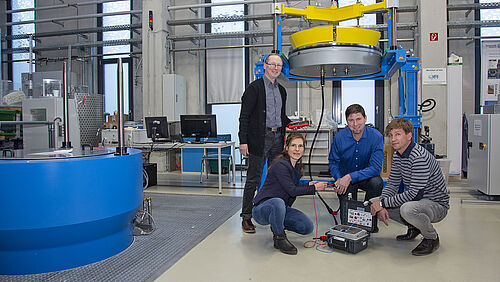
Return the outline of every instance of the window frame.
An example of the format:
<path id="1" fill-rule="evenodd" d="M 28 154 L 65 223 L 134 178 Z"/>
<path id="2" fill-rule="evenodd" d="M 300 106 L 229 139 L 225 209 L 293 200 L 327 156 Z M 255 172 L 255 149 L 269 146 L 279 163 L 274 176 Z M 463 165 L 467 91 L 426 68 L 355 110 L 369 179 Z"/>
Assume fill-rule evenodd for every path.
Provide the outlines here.
<path id="1" fill-rule="evenodd" d="M 102 95 L 105 95 L 105 65 L 110 64 L 118 64 L 118 58 L 104 58 L 103 52 L 103 46 L 98 46 L 98 51 L 102 56 L 98 58 L 98 68 L 97 72 L 98 80 L 98 93 L 102 93 Z M 123 64 L 128 63 L 128 68 L 123 70 L 128 72 L 128 76 L 129 96 L 128 94 L 129 111 L 123 114 L 128 114 L 128 120 L 134 120 L 134 106 L 133 99 L 134 95 L 133 78 L 133 61 L 130 55 L 127 57 L 121 57 Z M 103 3 L 99 3 L 97 7 L 97 13 L 103 13 Z M 103 27 L 103 18 L 99 17 L 97 20 L 97 27 Z M 102 31 L 97 33 L 97 40 L 102 41 L 104 36 Z M 133 0 L 130 0 L 130 4 L 129 9 L 132 10 L 133 6 Z M 133 35 L 132 29 L 130 32 L 130 39 Z M 133 45 L 129 44 L 130 48 L 131 53 Z M 130 22 L 132 22 L 132 15 L 130 15 Z M 112 115 L 114 113 L 108 113 Z"/>
<path id="2" fill-rule="evenodd" d="M 7 80 L 8 80 L 12 81 L 12 85 L 14 88 L 14 66 L 15 62 L 12 62 L 14 59 L 14 53 L 9 53 L 11 54 L 7 54 L 7 60 L 10 61 L 7 65 L 7 70 L 6 68 L 7 74 Z M 5 31 L 7 36 L 9 36 L 13 35 L 13 27 L 12 25 L 7 27 Z M 7 48 L 13 48 L 13 41 L 16 40 L 22 40 L 20 39 L 13 39 L 9 40 L 6 40 Z M 13 13 L 8 13 L 7 15 L 6 22 L 8 23 L 12 23 L 13 21 Z M 6 1 L 6 10 L 12 10 L 13 5 L 12 0 L 8 1 Z M 36 6 L 36 1 L 33 1 L 33 8 L 37 7 Z M 36 24 L 33 23 L 34 27 L 35 32 L 36 30 Z M 35 72 L 36 65 L 35 63 L 33 72 L 34 70 Z M 20 54 L 30 54 L 28 53 L 17 53 Z M 20 86 L 21 88 L 22 91 L 22 82 Z M 33 14 L 35 14 L 35 11 L 33 11 Z M 21 76 L 21 73 L 19 73 L 19 76 Z"/>

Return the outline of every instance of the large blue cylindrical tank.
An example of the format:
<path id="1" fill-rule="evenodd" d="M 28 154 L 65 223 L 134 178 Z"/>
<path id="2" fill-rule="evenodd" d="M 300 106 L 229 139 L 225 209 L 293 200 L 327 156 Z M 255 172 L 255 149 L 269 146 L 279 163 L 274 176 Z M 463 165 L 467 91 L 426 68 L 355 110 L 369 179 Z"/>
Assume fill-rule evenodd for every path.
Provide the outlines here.
<path id="1" fill-rule="evenodd" d="M 28 274 L 48 272 L 71 268 L 99 261 L 114 255 L 125 249 L 133 242 L 132 227 L 132 220 L 143 199 L 142 184 L 142 155 L 140 150 L 129 149 L 129 155 L 117 156 L 111 153 L 100 155 L 68 158 L 40 159 L 0 160 L 0 215 L 0 274 Z"/>

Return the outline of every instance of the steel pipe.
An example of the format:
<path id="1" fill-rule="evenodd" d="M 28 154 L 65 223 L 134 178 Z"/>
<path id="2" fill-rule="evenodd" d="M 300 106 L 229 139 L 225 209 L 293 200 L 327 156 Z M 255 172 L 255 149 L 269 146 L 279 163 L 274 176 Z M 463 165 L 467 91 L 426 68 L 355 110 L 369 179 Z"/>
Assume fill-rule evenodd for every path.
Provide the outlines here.
<path id="1" fill-rule="evenodd" d="M 113 46 L 131 44 L 139 44 L 143 41 L 140 39 L 125 39 L 123 40 L 118 40 L 100 41 L 92 43 L 79 43 L 71 45 L 73 49 L 74 48 L 85 48 L 94 47 L 109 46 Z M 58 46 L 42 47 L 38 47 L 33 48 L 34 52 L 39 52 L 46 51 L 57 50 L 68 47 L 68 45 L 56 45 Z M 28 48 L 24 47 L 14 48 L 5 49 L 5 54 L 22 53 L 26 52 Z"/>
<path id="2" fill-rule="evenodd" d="M 397 25 L 396 8 L 394 7 L 392 8 L 391 9 L 391 13 L 392 19 L 391 24 L 392 22 L 391 29 L 391 38 L 390 47 L 392 50 L 396 50 L 397 48 Z"/>
<path id="3" fill-rule="evenodd" d="M 251 4 L 272 3 L 273 3 L 273 0 L 251 0 L 247 1 L 235 1 L 225 2 L 215 3 L 195 4 L 185 5 L 171 6 L 167 8 L 169 11 L 185 9 L 200 8 L 218 6 L 232 5 L 241 4 L 247 4 L 245 5 Z"/>
<path id="4" fill-rule="evenodd" d="M 0 125 L 48 125 L 48 140 L 49 148 L 55 148 L 55 122 L 53 121 L 0 121 Z"/>
<path id="5" fill-rule="evenodd" d="M 135 51 L 133 52 L 129 52 L 109 53 L 103 54 L 83 55 L 73 56 L 72 59 L 87 58 L 101 57 L 106 56 L 127 55 L 133 56 L 134 55 L 142 54 L 142 51 Z M 61 61 L 67 60 L 67 57 L 53 57 L 49 59 L 45 58 L 39 59 L 34 59 L 34 61 L 48 62 L 52 62 Z M 20 59 L 16 60 L 6 60 L 2 61 L 2 63 L 6 63 L 21 62 L 29 61 L 29 59 Z"/>
<path id="6" fill-rule="evenodd" d="M 23 24 L 42 23 L 53 22 L 67 20 L 74 20 L 90 18 L 103 17 L 107 16 L 122 15 L 126 15 L 130 14 L 133 15 L 138 14 L 142 14 L 142 10 L 132 10 L 130 11 L 122 11 L 118 12 L 102 13 L 97 14 L 79 15 L 71 16 L 48 19 L 32 20 L 27 21 L 11 22 L 4 24 L 7 26 L 21 25 Z"/>
<path id="7" fill-rule="evenodd" d="M 67 84 L 68 80 L 67 75 L 68 77 L 67 68 L 67 62 L 63 62 L 63 81 L 62 85 L 63 95 L 63 125 L 64 123 L 63 142 L 62 147 L 65 148 L 72 148 L 71 143 L 69 139 L 69 120 L 68 101 L 68 97 Z"/>
<path id="8" fill-rule="evenodd" d="M 448 37 L 447 40 L 467 40 L 484 39 L 496 39 L 500 38 L 500 36 L 464 36 L 460 37 Z"/>
<path id="9" fill-rule="evenodd" d="M 272 44 L 255 44 L 251 45 L 238 45 L 222 46 L 204 47 L 194 48 L 190 48 L 172 49 L 171 52 L 177 52 L 196 51 L 210 50 L 223 49 L 242 48 L 248 47 L 257 48 L 271 47 L 274 45 Z M 291 44 L 283 44 L 281 45 L 287 46 L 291 46 Z"/>
<path id="10" fill-rule="evenodd" d="M 67 49 L 68 53 L 67 60 L 68 67 L 67 71 L 68 75 L 67 82 L 68 93 L 72 92 L 71 91 L 71 80 L 72 62 L 72 46 L 70 45 L 69 44 Z"/>
<path id="11" fill-rule="evenodd" d="M 126 0 L 102 0 L 100 1 L 96 1 L 77 3 L 79 2 L 72 4 L 64 4 L 48 6 L 20 9 L 12 10 L 8 10 L 4 13 L 9 14 L 22 12 L 33 11 L 37 11 L 53 9 L 59 8 L 74 7 L 92 5 L 96 4 L 100 4 L 108 2 L 113 2 L 124 1 Z"/>
<path id="12" fill-rule="evenodd" d="M 142 28 L 142 23 L 135 23 L 133 24 L 119 25 L 99 27 L 88 28 L 72 29 L 68 29 L 59 31 L 49 32 L 36 32 L 32 34 L 23 34 L 9 35 L 5 36 L 5 40 L 12 40 L 29 38 L 31 35 L 35 38 L 49 37 L 65 35 L 70 35 L 88 33 L 94 33 L 111 31 L 128 30 L 133 30 Z"/>
<path id="13" fill-rule="evenodd" d="M 32 76 L 33 72 L 33 37 L 34 36 L 30 35 L 29 40 L 29 78 L 28 96 L 31 97 L 33 96 L 33 80 Z"/>
<path id="14" fill-rule="evenodd" d="M 475 204 L 496 205 L 500 204 L 500 201 L 486 200 L 467 199 L 466 199 L 462 199 L 461 202 L 463 204 Z"/>
<path id="15" fill-rule="evenodd" d="M 127 149 L 124 145 L 124 130 L 123 107 L 123 67 L 122 58 L 118 58 L 117 65 L 117 112 L 118 143 L 118 147 L 116 147 L 116 155 L 127 155 Z"/>
<path id="16" fill-rule="evenodd" d="M 277 0 L 273 0 L 272 12 L 273 18 L 273 52 L 277 52 L 280 51 L 280 45 L 279 47 L 281 34 L 281 29 L 279 28 L 280 20 L 278 13 L 275 11 L 277 3 Z"/>

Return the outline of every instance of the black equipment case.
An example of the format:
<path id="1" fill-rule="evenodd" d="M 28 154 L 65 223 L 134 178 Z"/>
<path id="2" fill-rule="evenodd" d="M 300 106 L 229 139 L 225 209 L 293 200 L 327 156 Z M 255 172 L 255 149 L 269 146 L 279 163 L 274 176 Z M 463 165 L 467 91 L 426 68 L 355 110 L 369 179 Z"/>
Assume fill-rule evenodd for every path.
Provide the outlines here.
<path id="1" fill-rule="evenodd" d="M 353 225 L 349 226 L 345 225 L 337 225 L 329 229 L 326 233 L 327 239 L 327 244 L 332 248 L 339 249 L 354 254 L 366 249 L 368 244 L 369 234 L 366 230 L 359 228 L 354 227 Z"/>

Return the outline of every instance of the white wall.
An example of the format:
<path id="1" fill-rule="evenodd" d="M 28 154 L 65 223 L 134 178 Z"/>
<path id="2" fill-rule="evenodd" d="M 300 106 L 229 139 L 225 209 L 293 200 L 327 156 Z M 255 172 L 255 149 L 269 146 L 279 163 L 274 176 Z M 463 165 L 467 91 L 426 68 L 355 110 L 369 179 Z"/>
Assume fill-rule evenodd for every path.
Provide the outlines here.
<path id="1" fill-rule="evenodd" d="M 447 38 L 446 1 L 435 1 L 421 0 L 419 3 L 419 26 L 420 30 L 419 47 L 420 66 L 421 70 L 425 68 L 446 68 L 447 64 Z M 447 98 L 446 85 L 433 85 L 421 84 L 421 92 L 422 101 L 428 98 L 433 98 L 436 102 L 436 107 L 431 111 L 422 114 L 422 125 L 428 125 L 434 142 L 436 145 L 435 150 L 436 154 L 446 154 L 446 145 L 447 139 L 446 135 L 447 121 Z M 438 33 L 438 41 L 430 41 L 430 33 Z M 419 74 L 421 78 L 422 70 Z"/>

